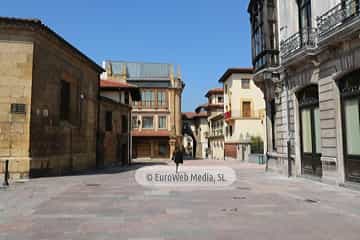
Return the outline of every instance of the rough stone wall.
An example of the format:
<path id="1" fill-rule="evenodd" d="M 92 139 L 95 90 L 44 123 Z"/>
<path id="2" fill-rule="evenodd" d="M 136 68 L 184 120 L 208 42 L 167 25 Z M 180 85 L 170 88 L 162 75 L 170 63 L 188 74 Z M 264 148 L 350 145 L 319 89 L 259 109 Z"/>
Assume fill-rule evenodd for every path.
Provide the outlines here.
<path id="1" fill-rule="evenodd" d="M 11 178 L 27 177 L 29 170 L 29 131 L 31 95 L 32 79 L 33 57 L 33 44 L 29 41 L 17 42 L 8 40 L 4 40 L 0 42 L 0 131 L 0 175 L 4 172 L 2 160 L 10 159 L 9 169 L 11 173 Z M 25 104 L 25 114 L 15 114 L 10 111 L 12 103 Z M 0 30 L 0 39 L 6 39 L 6 37 Z"/>
<path id="2" fill-rule="evenodd" d="M 30 139 L 31 143 L 30 148 L 31 158 L 31 170 L 34 175 L 53 174 L 61 174 L 70 170 L 81 170 L 96 167 L 96 130 L 97 126 L 98 92 L 98 83 L 99 75 L 94 69 L 74 55 L 72 51 L 60 45 L 58 42 L 50 41 L 39 33 L 35 39 L 34 77 L 32 91 L 33 98 L 31 112 L 31 134 Z M 60 104 L 61 98 L 60 93 L 61 79 L 70 83 L 70 104 L 69 121 L 60 121 Z"/>
<path id="3" fill-rule="evenodd" d="M 103 100 L 102 97 L 100 108 L 100 123 L 99 127 L 100 133 L 102 139 L 102 143 L 100 157 L 102 162 L 106 166 L 117 164 L 129 164 L 129 143 L 130 109 L 128 106 L 107 100 Z M 106 131 L 105 126 L 105 116 L 107 111 L 112 111 L 112 131 Z M 128 129 L 124 132 L 122 128 L 122 116 L 126 116 Z"/>

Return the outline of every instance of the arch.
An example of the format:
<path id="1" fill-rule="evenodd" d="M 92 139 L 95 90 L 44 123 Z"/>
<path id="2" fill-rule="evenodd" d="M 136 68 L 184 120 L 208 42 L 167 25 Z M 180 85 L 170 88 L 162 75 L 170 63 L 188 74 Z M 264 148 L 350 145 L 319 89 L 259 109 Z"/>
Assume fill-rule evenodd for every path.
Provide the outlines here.
<path id="1" fill-rule="evenodd" d="M 184 123 L 183 125 L 183 129 L 182 132 L 183 136 L 187 135 L 191 137 L 193 142 L 193 151 L 192 156 L 195 160 L 196 156 L 197 146 L 197 141 L 195 136 L 191 128 L 188 124 Z"/>

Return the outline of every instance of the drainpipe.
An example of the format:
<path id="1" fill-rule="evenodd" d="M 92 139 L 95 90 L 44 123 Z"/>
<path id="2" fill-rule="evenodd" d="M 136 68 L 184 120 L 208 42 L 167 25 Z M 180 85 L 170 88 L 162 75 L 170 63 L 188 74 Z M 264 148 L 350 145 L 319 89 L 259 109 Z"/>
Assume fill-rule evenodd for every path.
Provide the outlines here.
<path id="1" fill-rule="evenodd" d="M 287 149 L 288 167 L 288 177 L 290 177 L 292 176 L 292 172 L 291 151 L 291 137 L 290 120 L 290 115 L 289 96 L 289 85 L 288 80 L 286 77 L 285 84 L 286 103 L 287 121 L 287 128 L 288 132 L 287 145 Z"/>

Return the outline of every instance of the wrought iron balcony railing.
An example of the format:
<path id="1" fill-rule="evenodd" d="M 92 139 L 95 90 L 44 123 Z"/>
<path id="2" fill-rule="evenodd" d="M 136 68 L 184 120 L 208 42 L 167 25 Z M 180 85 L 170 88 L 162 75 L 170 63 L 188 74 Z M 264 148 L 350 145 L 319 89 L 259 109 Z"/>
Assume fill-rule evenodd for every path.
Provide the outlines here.
<path id="1" fill-rule="evenodd" d="M 337 28 L 355 17 L 360 15 L 359 7 L 360 1 L 358 0 L 349 0 L 347 1 L 343 1 L 327 12 L 321 16 L 317 18 L 317 22 L 319 33 L 319 37 L 320 39 L 325 37 L 330 33 Z"/>
<path id="2" fill-rule="evenodd" d="M 302 31 L 295 34 L 290 37 L 284 41 L 283 40 L 280 45 L 281 51 L 280 49 L 282 59 L 285 59 L 289 57 L 303 49 L 312 49 L 317 47 L 317 30 L 314 28 L 307 28 Z"/>

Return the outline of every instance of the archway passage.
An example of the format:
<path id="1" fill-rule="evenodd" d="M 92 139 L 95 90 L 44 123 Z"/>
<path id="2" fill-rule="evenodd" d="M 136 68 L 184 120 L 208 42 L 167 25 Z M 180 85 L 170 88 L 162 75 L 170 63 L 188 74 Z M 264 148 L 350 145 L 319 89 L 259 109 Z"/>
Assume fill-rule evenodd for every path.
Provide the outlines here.
<path id="1" fill-rule="evenodd" d="M 346 181 L 360 182 L 360 150 L 359 146 L 360 140 L 360 71 L 356 71 L 346 76 L 339 81 L 339 87 L 341 95 L 342 115 L 344 156 L 345 170 Z"/>
<path id="2" fill-rule="evenodd" d="M 321 148 L 320 121 L 319 101 L 318 86 L 316 85 L 312 85 L 300 91 L 297 95 L 299 103 L 300 129 L 301 142 L 302 168 L 302 173 L 322 177 Z"/>
<path id="3" fill-rule="evenodd" d="M 183 136 L 189 136 L 192 140 L 192 158 L 194 158 L 195 160 L 196 156 L 197 146 L 197 142 L 194 134 L 191 128 L 188 124 L 185 123 L 183 126 L 183 130 L 182 132 Z"/>

